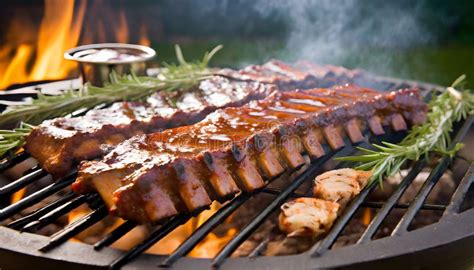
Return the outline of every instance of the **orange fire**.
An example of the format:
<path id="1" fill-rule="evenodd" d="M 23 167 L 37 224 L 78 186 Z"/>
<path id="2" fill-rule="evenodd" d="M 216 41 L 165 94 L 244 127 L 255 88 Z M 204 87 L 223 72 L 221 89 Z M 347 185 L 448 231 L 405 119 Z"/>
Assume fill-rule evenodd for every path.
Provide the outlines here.
<path id="1" fill-rule="evenodd" d="M 151 42 L 147 35 L 148 31 L 146 25 L 147 24 L 141 24 L 139 31 L 139 34 L 140 38 L 138 42 L 140 45 L 149 46 L 151 45 Z"/>
<path id="2" fill-rule="evenodd" d="M 364 208 L 362 215 L 362 216 L 361 220 L 363 225 L 369 225 L 372 219 L 372 210 L 369 208 Z"/>
<path id="3" fill-rule="evenodd" d="M 17 202 L 23 198 L 26 192 L 26 188 L 23 188 L 13 194 L 11 198 L 11 203 L 13 204 Z"/>
<path id="4" fill-rule="evenodd" d="M 157 254 L 163 255 L 172 253 L 183 242 L 201 225 L 221 207 L 220 203 L 214 202 L 209 210 L 204 211 L 197 216 L 191 219 L 183 225 L 177 228 L 160 241 L 147 250 L 146 253 Z M 229 227 L 221 236 L 214 233 L 208 234 L 187 256 L 199 258 L 213 258 L 237 232 L 237 228 Z M 124 222 L 122 219 L 112 218 L 108 220 L 100 222 L 90 227 L 76 236 L 72 241 L 93 243 L 117 227 Z M 112 247 L 117 249 L 128 250 L 146 238 L 148 234 L 145 226 L 137 226 L 137 227 L 113 244 Z M 92 211 L 84 205 L 68 213 L 68 222 L 69 224 L 90 213 Z M 232 216 L 223 223 L 230 224 Z"/>
<path id="5" fill-rule="evenodd" d="M 81 0 L 76 3 L 72 0 L 45 0 L 44 13 L 40 25 L 36 25 L 28 18 L 16 17 L 12 18 L 5 44 L 0 44 L 0 89 L 4 89 L 12 84 L 23 83 L 31 81 L 63 79 L 76 74 L 77 66 L 74 62 L 68 61 L 63 58 L 63 53 L 68 49 L 75 47 L 80 44 L 103 42 L 129 42 L 130 31 L 124 9 L 111 13 L 109 17 L 97 16 L 92 17 L 93 23 L 88 25 L 87 32 L 83 28 L 87 7 L 90 3 L 90 9 L 94 13 L 103 13 L 108 7 L 101 1 L 89 2 L 85 0 Z M 142 25 L 139 29 L 133 30 L 140 33 L 139 43 L 145 45 L 151 44 L 147 37 L 146 26 Z M 108 37 L 105 29 L 103 20 L 109 20 L 114 22 L 113 37 Z"/>
<path id="6" fill-rule="evenodd" d="M 209 210 L 200 213 L 197 217 L 193 218 L 183 225 L 176 229 L 148 250 L 147 253 L 158 254 L 169 254 L 172 252 L 185 240 L 201 225 L 218 210 L 221 206 L 218 202 L 214 202 Z M 200 258 L 213 258 L 238 231 L 234 228 L 230 228 L 222 235 L 218 235 L 214 233 L 208 234 L 188 255 L 188 256 Z M 225 221 L 226 224 L 230 223 L 232 216 Z"/>
<path id="7" fill-rule="evenodd" d="M 85 9 L 86 1 L 81 2 L 76 13 L 74 10 L 74 0 L 65 1 L 59 0 L 45 0 L 44 16 L 39 27 L 36 42 L 20 44 L 17 48 L 15 40 L 16 36 L 14 34 L 2 50 L 10 53 L 1 56 L 7 56 L 6 59 L 2 58 L 0 64 L 0 71 L 3 75 L 0 80 L 0 88 L 4 88 L 14 83 L 20 83 L 30 81 L 64 78 L 76 67 L 74 63 L 66 61 L 63 57 L 62 52 L 77 45 L 79 40 L 80 32 Z M 14 54 L 11 58 L 7 58 L 10 54 Z"/>

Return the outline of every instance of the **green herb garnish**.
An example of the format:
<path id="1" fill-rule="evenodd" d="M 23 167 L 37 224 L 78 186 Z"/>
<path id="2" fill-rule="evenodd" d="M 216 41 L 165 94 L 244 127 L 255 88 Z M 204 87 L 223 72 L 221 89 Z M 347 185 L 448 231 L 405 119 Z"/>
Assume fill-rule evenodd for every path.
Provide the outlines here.
<path id="1" fill-rule="evenodd" d="M 4 155 L 11 150 L 19 148 L 23 146 L 25 138 L 31 131 L 34 127 L 34 126 L 21 122 L 19 127 L 12 130 L 0 130 L 0 157 Z"/>
<path id="2" fill-rule="evenodd" d="M 399 144 L 393 144 L 385 141 L 380 144 L 372 144 L 374 150 L 358 147 L 364 154 L 355 156 L 336 158 L 341 161 L 349 161 L 362 163 L 356 168 L 362 170 L 371 170 L 373 173 L 370 183 L 377 182 L 381 183 L 385 177 L 392 176 L 397 173 L 405 162 L 410 161 L 419 160 L 423 156 L 427 157 L 431 151 L 444 155 L 453 156 L 463 145 L 459 143 L 450 149 L 451 140 L 449 133 L 452 131 L 454 122 L 464 119 L 473 114 L 474 106 L 474 95 L 467 90 L 463 91 L 459 91 L 454 88 L 464 85 L 465 75 L 461 75 L 447 90 L 432 98 L 428 105 L 429 109 L 426 122 L 422 125 L 413 127 L 405 138 Z"/>
<path id="3" fill-rule="evenodd" d="M 180 46 L 175 46 L 178 64 L 163 64 L 160 74 L 156 77 L 137 76 L 133 74 L 129 75 L 119 76 L 114 73 L 110 74 L 111 82 L 102 87 L 93 86 L 86 84 L 78 90 L 69 90 L 59 95 L 50 96 L 39 93 L 37 99 L 33 99 L 29 104 L 8 106 L 0 116 L 0 125 L 21 123 L 18 128 L 11 130 L 0 130 L 0 157 L 11 150 L 17 149 L 23 145 L 25 138 L 34 126 L 48 119 L 65 116 L 83 109 L 90 109 L 102 104 L 110 104 L 119 101 L 134 101 L 143 100 L 157 91 L 163 91 L 171 94 L 192 89 L 201 81 L 211 77 L 212 73 L 208 66 L 210 59 L 222 48 L 222 44 L 206 53 L 201 61 L 191 62 L 185 61 Z"/>

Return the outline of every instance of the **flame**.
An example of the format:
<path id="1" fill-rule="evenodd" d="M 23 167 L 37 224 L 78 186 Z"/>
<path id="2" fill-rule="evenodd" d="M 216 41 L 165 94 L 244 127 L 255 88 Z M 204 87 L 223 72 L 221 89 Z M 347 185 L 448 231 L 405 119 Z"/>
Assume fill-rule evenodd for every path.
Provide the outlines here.
<path id="1" fill-rule="evenodd" d="M 100 222 L 94 224 L 78 234 L 74 238 L 70 239 L 75 242 L 84 242 L 92 244 L 96 242 L 102 238 L 124 222 L 122 219 L 108 216 L 106 219 L 104 219 Z M 70 224 L 93 212 L 87 205 L 84 204 L 70 211 L 67 216 L 68 224 Z M 141 239 L 137 240 L 139 241 L 134 241 L 133 244 L 137 244 Z"/>
<path id="2" fill-rule="evenodd" d="M 362 216 L 361 220 L 363 225 L 368 226 L 370 223 L 372 219 L 372 209 L 368 208 L 364 208 L 362 215 Z"/>
<path id="3" fill-rule="evenodd" d="M 77 73 L 77 63 L 63 59 L 63 52 L 80 44 L 107 42 L 118 42 L 125 43 L 130 42 L 130 31 L 126 14 L 123 8 L 113 11 L 110 3 L 103 1 L 94 1 L 80 0 L 76 2 L 72 0 L 44 0 L 44 15 L 38 27 L 29 16 L 19 17 L 13 17 L 8 28 L 5 44 L 0 47 L 0 90 L 14 84 L 43 80 L 54 80 L 66 78 Z M 138 43 L 147 46 L 151 43 L 148 38 L 146 25 L 142 23 L 136 31 L 138 35 Z M 86 7 L 88 11 L 88 17 L 92 22 L 87 23 L 85 19 Z M 113 12 L 104 12 L 111 9 Z M 87 28 L 83 29 L 85 23 Z"/>
<path id="4" fill-rule="evenodd" d="M 224 247 L 226 243 L 230 241 L 237 232 L 237 228 L 229 228 L 222 236 L 218 236 L 218 235 L 212 232 L 207 235 L 189 254 L 190 257 L 203 258 L 212 258 L 216 256 L 220 250 Z M 210 210 L 206 211 L 202 213 L 197 217 L 196 226 L 192 228 L 192 232 L 193 231 L 206 221 L 209 218 L 219 209 L 223 206 L 217 202 L 214 202 L 211 206 Z M 229 224 L 232 220 L 233 216 L 232 215 L 223 222 Z"/>
<path id="5" fill-rule="evenodd" d="M 221 208 L 221 204 L 214 202 L 211 206 L 209 210 L 204 211 L 197 216 L 191 219 L 186 223 L 173 231 L 160 241 L 149 249 L 146 253 L 159 254 L 169 254 L 175 250 L 182 243 L 201 225 L 219 209 Z M 216 234 L 211 232 L 188 254 L 188 256 L 200 258 L 213 258 L 238 231 L 234 228 L 229 228 L 222 237 Z M 231 216 L 223 223 L 229 223 L 233 217 Z"/>
<path id="6" fill-rule="evenodd" d="M 129 39 L 129 31 L 127 22 L 125 14 L 123 10 L 120 10 L 119 14 L 119 18 L 116 27 L 114 27 L 115 37 L 117 42 L 124 43 L 126 43 Z"/>
<path id="7" fill-rule="evenodd" d="M 170 233 L 160 241 L 147 250 L 146 253 L 157 254 L 170 254 L 178 247 L 200 226 L 219 209 L 222 205 L 215 201 L 211 206 L 209 210 L 204 211 Z M 236 228 L 231 227 L 225 231 L 223 235 L 218 235 L 212 232 L 207 235 L 189 254 L 190 257 L 203 258 L 213 258 L 237 232 Z M 107 234 L 124 222 L 122 219 L 114 218 L 114 221 L 107 224 L 102 221 L 93 225 L 70 240 L 80 242 L 88 242 L 93 243 Z M 147 237 L 147 233 L 146 226 L 137 226 L 137 227 L 113 244 L 112 247 L 123 250 L 128 250 Z M 68 222 L 69 224 L 92 212 L 87 206 L 84 205 L 75 209 L 68 214 Z M 231 215 L 224 223 L 229 224 L 232 219 Z"/>
<path id="8" fill-rule="evenodd" d="M 23 198 L 26 192 L 26 188 L 23 188 L 13 194 L 11 200 L 11 204 L 13 204 L 17 202 Z"/>
<path id="9" fill-rule="evenodd" d="M 8 55 L 13 54 L 12 58 L 2 57 L 0 61 L 0 70 L 4 74 L 0 79 L 0 88 L 4 88 L 15 83 L 21 83 L 32 81 L 63 78 L 76 68 L 75 64 L 64 59 L 62 52 L 77 45 L 79 39 L 81 27 L 86 5 L 86 1 L 81 1 L 77 11 L 77 16 L 74 21 L 74 0 L 45 0 L 44 16 L 39 27 L 37 41 L 34 43 L 27 43 L 21 44 L 15 49 L 15 40 L 9 40 L 4 48 L 1 49 L 2 52 L 9 51 Z"/>
<path id="10" fill-rule="evenodd" d="M 140 38 L 138 43 L 145 46 L 150 46 L 151 44 L 151 43 L 148 37 L 148 31 L 146 26 L 147 25 L 142 23 L 139 30 L 139 34 Z"/>
<path id="11" fill-rule="evenodd" d="M 232 238 L 237 232 L 237 228 L 230 228 L 225 234 L 224 236 L 218 236 L 214 233 L 210 233 L 205 239 L 190 252 L 189 256 L 197 258 L 211 258 L 215 257 L 218 253 Z"/>

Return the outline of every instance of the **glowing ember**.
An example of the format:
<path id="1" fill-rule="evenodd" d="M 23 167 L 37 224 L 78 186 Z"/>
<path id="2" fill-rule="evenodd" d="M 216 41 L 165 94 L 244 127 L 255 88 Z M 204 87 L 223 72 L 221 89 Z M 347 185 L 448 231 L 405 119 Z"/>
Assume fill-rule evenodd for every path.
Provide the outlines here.
<path id="1" fill-rule="evenodd" d="M 365 226 L 369 225 L 372 219 L 372 209 L 368 208 L 366 208 L 363 210 L 362 219 L 361 217 L 362 224 L 367 225 Z"/>
<path id="2" fill-rule="evenodd" d="M 17 202 L 23 198 L 26 192 L 26 188 L 23 188 L 13 194 L 11 199 L 11 203 L 13 204 Z"/>

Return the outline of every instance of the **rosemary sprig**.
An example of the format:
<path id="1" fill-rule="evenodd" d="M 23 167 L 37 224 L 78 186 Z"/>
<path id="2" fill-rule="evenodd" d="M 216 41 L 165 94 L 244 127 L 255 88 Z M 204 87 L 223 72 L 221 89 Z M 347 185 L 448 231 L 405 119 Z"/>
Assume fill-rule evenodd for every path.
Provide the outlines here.
<path id="1" fill-rule="evenodd" d="M 123 100 L 142 100 L 157 91 L 162 91 L 171 92 L 179 90 L 189 90 L 200 81 L 211 77 L 211 72 L 207 67 L 209 62 L 216 52 L 223 47 L 219 45 L 210 52 L 205 54 L 202 60 L 197 62 L 186 62 L 178 45 L 176 45 L 176 54 L 178 61 L 178 65 L 173 65 L 165 64 L 163 71 L 158 77 L 139 77 L 132 74 L 131 75 L 119 76 L 114 73 L 111 74 L 111 83 L 107 84 L 103 87 L 92 86 L 87 84 L 79 90 L 70 90 L 59 95 L 49 96 L 39 93 L 37 99 L 33 99 L 30 104 L 9 106 L 0 116 L 0 126 L 7 124 L 16 123 L 21 121 L 36 125 L 47 119 L 64 116 L 82 109 L 89 109 L 101 104 L 107 104 Z"/>
<path id="2" fill-rule="evenodd" d="M 413 127 L 406 137 L 398 144 L 393 144 L 385 141 L 380 144 L 372 144 L 374 150 L 358 147 L 364 154 L 356 156 L 352 156 L 337 158 L 341 161 L 349 161 L 361 163 L 357 168 L 363 170 L 372 170 L 373 174 L 371 179 L 371 183 L 377 182 L 381 183 L 385 177 L 392 176 L 398 172 L 403 164 L 410 160 L 417 160 L 424 156 L 428 157 L 430 150 L 443 155 L 453 156 L 463 145 L 459 143 L 450 149 L 451 139 L 449 134 L 452 130 L 454 122 L 464 119 L 473 114 L 474 106 L 474 95 L 468 91 L 459 91 L 454 88 L 463 85 L 465 79 L 465 75 L 463 75 L 455 81 L 451 87 L 437 96 L 433 96 L 432 100 L 428 103 L 429 109 L 426 122 L 420 126 Z"/>
<path id="3" fill-rule="evenodd" d="M 92 86 L 87 84 L 78 90 L 69 90 L 59 95 L 49 96 L 39 93 L 37 99 L 32 99 L 30 104 L 9 106 L 0 116 L 0 126 L 8 124 L 20 123 L 18 128 L 11 130 L 0 130 L 0 158 L 8 152 L 24 146 L 25 138 L 35 126 L 45 120 L 70 114 L 79 110 L 93 108 L 101 104 L 109 104 L 118 101 L 127 100 L 131 101 L 142 100 L 158 91 L 162 91 L 173 94 L 191 89 L 201 81 L 212 76 L 212 72 L 208 69 L 208 65 L 213 56 L 221 49 L 221 45 L 206 53 L 201 61 L 191 62 L 185 61 L 180 46 L 175 46 L 178 64 L 165 64 L 158 77 L 139 77 L 134 74 L 119 76 L 114 73 L 110 74 L 111 82 L 103 87 Z"/>
<path id="4" fill-rule="evenodd" d="M 21 122 L 19 127 L 12 130 L 0 130 L 0 156 L 4 155 L 11 150 L 16 149 L 24 145 L 24 141 L 26 136 L 30 133 L 34 126 Z"/>

